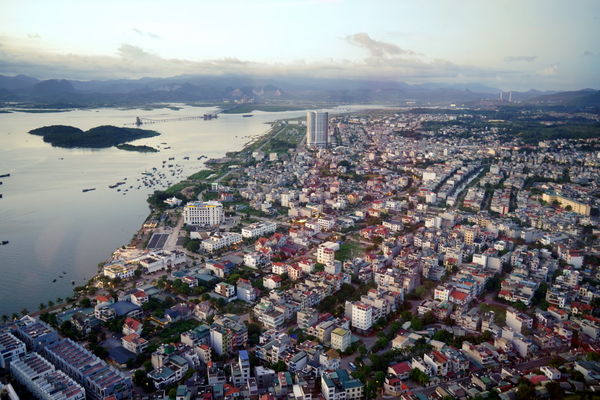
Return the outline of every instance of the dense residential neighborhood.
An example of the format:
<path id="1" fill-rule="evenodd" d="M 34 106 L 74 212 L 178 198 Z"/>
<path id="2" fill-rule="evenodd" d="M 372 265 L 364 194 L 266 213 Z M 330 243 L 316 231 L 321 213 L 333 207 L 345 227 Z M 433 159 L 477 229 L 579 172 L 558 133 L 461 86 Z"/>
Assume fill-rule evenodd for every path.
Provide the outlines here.
<path id="1" fill-rule="evenodd" d="M 116 250 L 94 278 L 59 305 L 40 306 L 40 312 L 6 319 L 0 330 L 0 367 L 10 375 L 14 386 L 42 399 L 183 399 L 337 400 L 393 398 L 408 400 L 443 399 L 557 399 L 582 392 L 600 396 L 600 255 L 598 207 L 600 202 L 600 140 L 593 138 L 528 141 L 480 110 L 456 109 L 377 110 L 335 115 L 310 112 L 307 119 L 278 121 L 270 133 L 238 152 L 208 162 L 212 169 L 175 190 L 157 193 L 149 199 L 153 212 L 130 244 Z M 541 113 L 527 118 L 597 119 L 597 114 L 561 115 Z"/>

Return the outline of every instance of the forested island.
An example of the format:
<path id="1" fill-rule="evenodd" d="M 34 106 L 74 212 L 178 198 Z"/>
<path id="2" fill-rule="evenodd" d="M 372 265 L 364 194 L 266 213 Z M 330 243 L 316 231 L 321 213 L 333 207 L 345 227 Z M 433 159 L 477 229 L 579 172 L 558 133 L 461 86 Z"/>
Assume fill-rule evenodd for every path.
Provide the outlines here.
<path id="1" fill-rule="evenodd" d="M 115 147 L 121 150 L 130 151 L 135 151 L 145 153 L 150 153 L 159 152 L 159 150 L 150 146 L 144 145 L 119 144 L 121 145 L 116 145 Z"/>
<path id="2" fill-rule="evenodd" d="M 84 131 L 76 127 L 61 125 L 52 125 L 31 130 L 29 133 L 35 135 L 42 136 L 44 141 L 54 146 L 68 148 L 105 148 L 119 145 L 139 139 L 152 137 L 160 135 L 157 131 L 134 128 L 117 127 L 108 125 L 100 126 Z M 132 150 L 130 147 L 124 150 Z"/>

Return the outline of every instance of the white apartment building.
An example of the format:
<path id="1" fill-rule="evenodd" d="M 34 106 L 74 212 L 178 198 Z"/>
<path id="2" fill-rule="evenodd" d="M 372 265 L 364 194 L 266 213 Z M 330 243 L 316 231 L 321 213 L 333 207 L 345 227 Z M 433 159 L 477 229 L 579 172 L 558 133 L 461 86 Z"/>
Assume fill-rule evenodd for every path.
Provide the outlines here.
<path id="1" fill-rule="evenodd" d="M 373 323 L 373 310 L 371 306 L 360 302 L 353 302 L 352 305 L 352 319 L 351 317 L 353 327 L 362 331 L 368 331 L 372 327 Z"/>
<path id="2" fill-rule="evenodd" d="M 242 235 L 238 233 L 232 232 L 222 232 L 224 233 L 215 234 L 209 238 L 201 242 L 201 245 L 204 250 L 208 252 L 213 252 L 219 249 L 235 244 L 242 242 Z"/>
<path id="3" fill-rule="evenodd" d="M 506 313 L 506 325 L 508 326 L 517 332 L 521 333 L 523 328 L 531 329 L 533 325 L 533 319 L 527 315 L 520 312 L 512 309 L 508 309 Z"/>
<path id="4" fill-rule="evenodd" d="M 224 212 L 222 203 L 215 201 L 202 202 L 198 201 L 186 203 L 183 214 L 185 224 L 190 225 L 216 226 L 221 224 L 224 219 Z"/>
<path id="5" fill-rule="evenodd" d="M 317 262 L 324 264 L 332 264 L 335 260 L 335 252 L 340 249 L 340 244 L 333 242 L 326 242 L 319 245 L 317 252 Z"/>
<path id="6" fill-rule="evenodd" d="M 331 218 L 319 218 L 317 221 L 318 224 L 321 229 L 327 231 L 333 229 L 333 228 L 335 225 L 335 220 Z"/>
<path id="7" fill-rule="evenodd" d="M 241 229 L 241 233 L 243 238 L 251 238 L 258 237 L 275 232 L 277 227 L 276 223 L 272 222 L 257 222 L 249 225 Z"/>

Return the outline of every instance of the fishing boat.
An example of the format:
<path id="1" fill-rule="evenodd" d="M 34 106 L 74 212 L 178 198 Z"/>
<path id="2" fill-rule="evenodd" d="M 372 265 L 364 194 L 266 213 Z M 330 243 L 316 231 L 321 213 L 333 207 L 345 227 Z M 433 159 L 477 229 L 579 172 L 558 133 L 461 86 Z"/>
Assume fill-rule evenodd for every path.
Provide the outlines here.
<path id="1" fill-rule="evenodd" d="M 83 193 L 96 190 L 96 188 L 90 188 L 86 189 L 83 189 L 82 192 L 85 192 Z"/>

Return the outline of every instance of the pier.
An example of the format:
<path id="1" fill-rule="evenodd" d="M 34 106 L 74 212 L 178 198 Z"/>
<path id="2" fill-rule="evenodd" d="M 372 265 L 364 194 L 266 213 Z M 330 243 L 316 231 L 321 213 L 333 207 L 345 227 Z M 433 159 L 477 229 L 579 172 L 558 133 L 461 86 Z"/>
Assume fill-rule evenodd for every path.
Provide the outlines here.
<path id="1" fill-rule="evenodd" d="M 174 122 L 178 121 L 201 120 L 210 120 L 218 118 L 218 113 L 213 114 L 206 114 L 195 116 L 179 117 L 175 118 L 155 119 L 148 118 L 142 117 L 136 117 L 136 122 L 124 124 L 127 126 L 135 126 L 148 125 L 160 123 Z"/>

